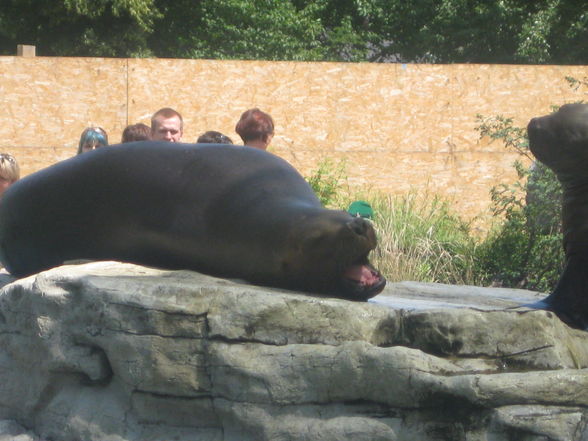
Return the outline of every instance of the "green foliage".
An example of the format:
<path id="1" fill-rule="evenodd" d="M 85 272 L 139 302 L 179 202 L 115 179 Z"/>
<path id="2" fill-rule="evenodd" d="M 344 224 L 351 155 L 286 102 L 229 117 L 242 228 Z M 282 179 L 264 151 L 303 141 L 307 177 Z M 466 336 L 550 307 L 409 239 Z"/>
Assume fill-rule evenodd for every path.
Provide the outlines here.
<path id="1" fill-rule="evenodd" d="M 152 54 L 146 43 L 146 36 L 153 31 L 153 21 L 160 16 L 152 0 L 103 0 L 99 1 L 81 0 L 3 0 L 0 4 L 0 53 L 15 54 L 16 44 L 32 44 L 37 46 L 37 53 L 43 55 L 72 56 L 76 55 L 91 56 L 147 56 Z"/>
<path id="2" fill-rule="evenodd" d="M 497 225 L 477 249 L 478 270 L 482 275 L 483 283 L 493 283 L 511 287 L 521 287 L 545 292 L 553 290 L 563 268 L 564 260 L 562 245 L 561 222 L 561 187 L 552 171 L 536 161 L 531 168 L 527 168 L 519 161 L 514 164 L 520 180 L 511 185 L 500 185 L 492 189 L 491 194 L 494 216 L 504 221 Z M 478 115 L 480 135 L 502 140 L 507 147 L 528 158 L 532 158 L 528 150 L 528 141 L 525 130 L 512 125 L 512 119 L 499 116 L 491 118 L 483 118 Z"/>
<path id="3" fill-rule="evenodd" d="M 401 0 L 33 0 L 3 0 L 0 4 L 0 54 L 13 54 L 17 43 L 35 44 L 42 55 L 122 56 L 155 56 L 173 58 L 364 61 L 528 63 L 588 64 L 588 16 L 583 7 L 573 0 L 416 0 L 409 2 Z"/>
<path id="4" fill-rule="evenodd" d="M 343 161 L 336 163 L 329 159 L 325 159 L 320 161 L 317 169 L 311 172 L 310 176 L 305 178 L 323 205 L 323 206 L 332 208 L 336 206 L 340 207 L 345 206 L 348 200 L 345 196 L 342 190 L 343 183 L 345 179 L 345 162 Z"/>
<path id="5" fill-rule="evenodd" d="M 304 1 L 296 0 L 203 0 L 190 8 L 190 13 L 186 14 L 186 0 L 174 3 L 158 0 L 165 17 L 151 39 L 155 52 L 159 53 L 175 48 L 175 57 L 228 59 L 303 60 L 337 60 L 358 61 L 365 60 L 367 52 L 365 32 L 358 22 L 361 12 L 355 1 L 346 0 L 337 2 L 329 0 Z M 170 20 L 179 26 L 168 26 Z"/>
<path id="6" fill-rule="evenodd" d="M 588 58 L 588 50 L 584 42 L 588 40 L 588 19 L 585 9 L 572 0 L 538 0 L 530 2 L 525 0 L 422 0 L 407 2 L 383 0 L 377 3 L 385 5 L 376 25 L 380 30 L 381 42 L 377 46 L 377 59 L 385 59 L 395 55 L 403 61 L 419 60 L 437 63 L 458 62 L 584 64 Z"/>
<path id="7" fill-rule="evenodd" d="M 565 79 L 568 83 L 571 88 L 576 91 L 577 90 L 583 87 L 588 87 L 588 76 L 583 78 L 584 79 L 577 79 L 573 77 L 569 76 L 566 76 Z"/>
<path id="8" fill-rule="evenodd" d="M 110 13 L 115 17 L 120 17 L 123 15 L 129 15 L 136 21 L 139 26 L 145 30 L 150 30 L 153 24 L 153 20 L 159 16 L 154 4 L 154 0 L 111 0 L 107 1 L 85 0 L 63 0 L 63 4 L 68 12 L 73 12 L 81 16 L 93 18 L 98 18 L 106 14 Z"/>
<path id="9" fill-rule="evenodd" d="M 526 133 L 526 129 L 518 127 L 513 127 L 513 118 L 507 118 L 501 115 L 486 118 L 477 113 L 476 118 L 479 124 L 476 128 L 481 137 L 487 136 L 493 140 L 500 140 L 504 143 L 505 147 L 513 150 L 532 161 L 533 158 L 528 149 L 528 139 Z"/>
<path id="10" fill-rule="evenodd" d="M 278 60 L 283 59 L 296 60 L 319 59 L 322 54 L 318 39 L 322 27 L 320 21 L 315 18 L 316 5 L 312 4 L 303 8 L 297 8 L 289 1 L 281 1 L 207 0 L 200 2 L 201 16 L 200 26 L 194 29 L 189 38 L 191 39 L 190 50 L 185 55 L 191 58 L 212 58 L 221 59 L 236 58 Z"/>

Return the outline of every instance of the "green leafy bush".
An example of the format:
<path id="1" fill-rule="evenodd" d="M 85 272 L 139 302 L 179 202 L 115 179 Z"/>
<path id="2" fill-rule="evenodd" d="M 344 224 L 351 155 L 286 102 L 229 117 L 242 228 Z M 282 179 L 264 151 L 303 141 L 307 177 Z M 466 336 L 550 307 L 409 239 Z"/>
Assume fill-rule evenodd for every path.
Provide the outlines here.
<path id="1" fill-rule="evenodd" d="M 326 207 L 341 206 L 341 204 L 348 201 L 347 193 L 343 186 L 346 181 L 345 176 L 345 162 L 343 161 L 336 163 L 329 159 L 324 159 L 320 161 L 317 169 L 311 172 L 310 176 L 305 178 L 321 202 Z"/>
<path id="2" fill-rule="evenodd" d="M 555 286 L 563 268 L 564 260 L 561 229 L 561 187 L 552 171 L 538 162 L 533 162 L 531 167 L 526 167 L 518 160 L 515 165 L 519 180 L 511 185 L 499 185 L 491 190 L 494 218 L 500 220 L 477 249 L 477 270 L 484 284 L 492 283 L 503 286 L 525 288 L 540 291 L 551 291 Z M 533 159 L 528 148 L 528 141 L 525 129 L 513 126 L 512 119 L 501 116 L 485 118 L 478 115 L 479 125 L 478 129 L 481 135 L 503 140 L 507 148 L 513 149 L 529 160 Z"/>

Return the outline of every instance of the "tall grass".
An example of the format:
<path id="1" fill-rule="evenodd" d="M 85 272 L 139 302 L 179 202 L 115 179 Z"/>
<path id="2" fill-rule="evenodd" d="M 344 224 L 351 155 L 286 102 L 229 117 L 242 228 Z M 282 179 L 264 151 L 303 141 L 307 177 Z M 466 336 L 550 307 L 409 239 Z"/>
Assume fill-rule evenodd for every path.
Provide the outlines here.
<path id="1" fill-rule="evenodd" d="M 379 245 L 372 257 L 372 262 L 385 276 L 391 282 L 407 280 L 456 284 L 478 284 L 481 278 L 476 275 L 476 242 L 470 234 L 469 224 L 465 222 L 455 215 L 447 202 L 434 195 L 412 192 L 403 196 L 378 196 L 370 200 L 375 213 L 374 223 L 378 234 Z"/>
<path id="2" fill-rule="evenodd" d="M 477 284 L 483 279 L 476 274 L 476 242 L 470 234 L 469 224 L 461 220 L 453 211 L 448 203 L 437 196 L 424 192 L 413 191 L 403 196 L 394 196 L 371 192 L 364 194 L 351 194 L 346 179 L 344 162 L 335 162 L 324 159 L 307 179 L 313 189 L 323 204 L 328 207 L 346 210 L 353 200 L 364 200 L 370 203 L 374 211 L 374 223 L 378 236 L 378 247 L 371 255 L 372 262 L 384 275 L 391 282 L 406 280 L 455 284 Z"/>

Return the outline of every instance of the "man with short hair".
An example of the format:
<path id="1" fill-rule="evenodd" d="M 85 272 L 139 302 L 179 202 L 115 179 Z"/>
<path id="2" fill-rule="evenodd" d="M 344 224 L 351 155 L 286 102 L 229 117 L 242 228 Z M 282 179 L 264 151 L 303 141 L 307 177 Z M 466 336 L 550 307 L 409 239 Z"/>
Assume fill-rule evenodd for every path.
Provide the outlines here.
<path id="1" fill-rule="evenodd" d="M 163 108 L 154 113 L 151 119 L 151 136 L 152 140 L 166 141 L 171 142 L 180 142 L 183 134 L 183 120 L 181 115 L 173 109 L 169 108 Z"/>

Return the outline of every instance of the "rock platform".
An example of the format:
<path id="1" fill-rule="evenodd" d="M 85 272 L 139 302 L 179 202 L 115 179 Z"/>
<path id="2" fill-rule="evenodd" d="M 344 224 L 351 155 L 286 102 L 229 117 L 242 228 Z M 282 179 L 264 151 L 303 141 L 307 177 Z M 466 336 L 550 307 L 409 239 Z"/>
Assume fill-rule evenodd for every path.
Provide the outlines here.
<path id="1" fill-rule="evenodd" d="M 519 307 L 545 297 L 529 291 L 406 282 L 391 284 L 381 294 L 366 304 L 254 286 L 186 271 L 167 271 L 114 262 L 96 262 L 79 265 L 68 265 L 19 280 L 0 274 L 0 373 L 0 441 L 336 441 L 512 441 L 588 441 L 588 333 L 569 328 L 550 312 Z"/>

